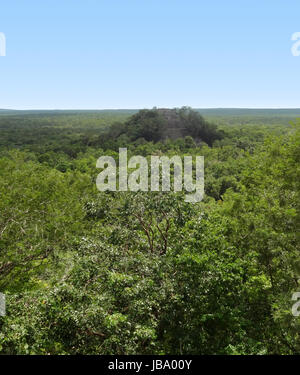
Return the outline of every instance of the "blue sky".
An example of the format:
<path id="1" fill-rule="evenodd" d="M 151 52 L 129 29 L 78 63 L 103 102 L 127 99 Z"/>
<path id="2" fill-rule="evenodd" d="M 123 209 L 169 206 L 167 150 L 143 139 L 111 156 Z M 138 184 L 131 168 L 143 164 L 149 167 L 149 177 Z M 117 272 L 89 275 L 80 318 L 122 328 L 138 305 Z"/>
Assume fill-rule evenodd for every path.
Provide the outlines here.
<path id="1" fill-rule="evenodd" d="M 33 109 L 88 109 L 172 107 L 186 105 L 199 108 L 220 107 L 245 107 L 276 108 L 300 107 L 300 57 L 294 57 L 291 52 L 292 42 L 291 37 L 294 32 L 300 31 L 300 0 L 227 0 L 206 1 L 196 0 L 68 0 L 0 0 L 0 32 L 5 32 L 7 43 L 6 57 L 0 57 L 0 108 Z"/>

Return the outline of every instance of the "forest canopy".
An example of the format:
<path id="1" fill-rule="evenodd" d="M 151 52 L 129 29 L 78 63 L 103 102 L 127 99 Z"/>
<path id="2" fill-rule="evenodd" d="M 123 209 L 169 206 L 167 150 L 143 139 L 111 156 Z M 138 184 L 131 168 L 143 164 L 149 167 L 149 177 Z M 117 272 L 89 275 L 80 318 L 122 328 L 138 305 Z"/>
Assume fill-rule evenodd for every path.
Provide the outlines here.
<path id="1" fill-rule="evenodd" d="M 204 119 L 194 110 L 184 108 L 176 111 L 176 119 L 191 133 L 182 137 L 166 138 L 160 133 L 168 121 L 159 110 L 121 112 L 5 113 L 0 116 L 0 292 L 6 295 L 6 315 L 0 318 L 0 354 L 300 354 L 300 317 L 293 314 L 293 294 L 300 291 L 299 233 L 300 213 L 300 122 L 286 113 L 281 116 L 278 112 L 251 114 L 213 112 Z M 193 204 L 184 202 L 183 192 L 99 192 L 96 187 L 96 160 L 103 155 L 116 157 L 119 145 L 128 146 L 128 155 L 205 156 L 205 195 L 203 201 Z M 114 134 L 109 140 L 106 132 Z"/>

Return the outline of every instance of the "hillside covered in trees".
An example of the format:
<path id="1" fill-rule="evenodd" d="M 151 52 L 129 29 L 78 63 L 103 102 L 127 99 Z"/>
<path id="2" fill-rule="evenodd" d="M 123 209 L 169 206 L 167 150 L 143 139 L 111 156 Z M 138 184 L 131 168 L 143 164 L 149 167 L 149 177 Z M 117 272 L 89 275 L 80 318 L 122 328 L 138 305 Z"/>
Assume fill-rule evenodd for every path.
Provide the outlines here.
<path id="1" fill-rule="evenodd" d="M 112 147 L 114 142 L 118 144 L 130 142 L 137 142 L 142 143 L 146 141 L 151 141 L 156 142 L 168 139 L 174 139 L 182 138 L 189 136 L 198 142 L 204 142 L 211 146 L 215 140 L 223 139 L 223 132 L 217 130 L 217 126 L 210 123 L 201 116 L 199 112 L 195 111 L 190 108 L 183 107 L 180 109 L 162 109 L 142 110 L 132 116 L 124 123 L 114 123 L 105 134 L 100 136 L 100 145 L 105 148 Z"/>
<path id="2" fill-rule="evenodd" d="M 292 314 L 292 295 L 300 290 L 299 226 L 300 222 L 300 124 L 295 111 L 241 112 L 203 111 L 204 117 L 197 111 L 184 108 L 173 110 L 25 112 L 12 111 L 0 113 L 0 292 L 6 294 L 6 316 L 0 318 L 0 354 L 300 354 L 300 317 Z M 193 204 L 184 202 L 184 192 L 99 192 L 96 186 L 96 160 L 103 155 L 111 156 L 118 160 L 118 148 L 128 147 L 128 155 L 205 156 L 205 195 L 203 201 Z"/>

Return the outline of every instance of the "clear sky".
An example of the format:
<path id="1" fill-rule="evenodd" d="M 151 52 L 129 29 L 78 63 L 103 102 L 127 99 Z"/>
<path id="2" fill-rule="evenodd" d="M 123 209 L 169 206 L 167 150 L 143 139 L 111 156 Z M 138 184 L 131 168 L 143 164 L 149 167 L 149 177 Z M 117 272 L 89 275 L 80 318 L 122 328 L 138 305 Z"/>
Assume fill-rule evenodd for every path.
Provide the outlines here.
<path id="1" fill-rule="evenodd" d="M 0 32 L 5 33 L 7 42 L 6 57 L 0 57 L 0 108 L 31 109 L 90 109 L 172 107 L 186 105 L 199 108 L 220 107 L 252 107 L 269 108 L 300 107 L 300 57 L 293 57 L 291 35 L 300 30 L 300 0 L 84 0 L 0 0 Z"/>

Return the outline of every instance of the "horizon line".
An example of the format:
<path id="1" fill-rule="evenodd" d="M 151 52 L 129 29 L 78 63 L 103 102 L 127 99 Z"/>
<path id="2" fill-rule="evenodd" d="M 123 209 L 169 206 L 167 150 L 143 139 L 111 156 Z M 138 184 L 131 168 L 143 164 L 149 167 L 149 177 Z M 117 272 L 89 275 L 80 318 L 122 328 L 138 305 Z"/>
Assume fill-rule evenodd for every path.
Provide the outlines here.
<path id="1" fill-rule="evenodd" d="M 151 107 L 129 108 L 30 108 L 32 109 L 24 108 L 0 108 L 0 111 L 103 111 L 126 110 L 138 110 L 159 108 L 165 108 L 169 109 L 174 108 L 181 108 L 185 106 L 179 107 L 175 106 L 163 107 L 153 106 Z M 300 107 L 190 107 L 190 108 L 198 110 L 244 110 L 300 110 Z"/>

